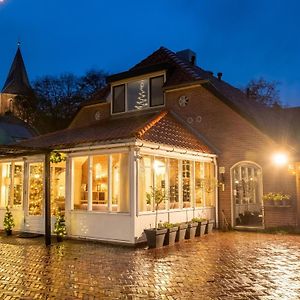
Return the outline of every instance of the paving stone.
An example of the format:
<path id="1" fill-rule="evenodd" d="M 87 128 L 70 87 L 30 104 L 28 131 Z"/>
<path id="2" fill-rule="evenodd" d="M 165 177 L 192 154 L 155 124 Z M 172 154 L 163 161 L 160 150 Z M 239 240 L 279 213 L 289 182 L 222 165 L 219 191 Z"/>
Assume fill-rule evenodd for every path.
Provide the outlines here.
<path id="1" fill-rule="evenodd" d="M 215 232 L 213 234 L 160 249 L 130 248 L 105 245 L 98 243 L 67 240 L 60 244 L 54 244 L 50 247 L 45 247 L 42 239 L 21 239 L 14 237 L 0 237 L 0 299 L 153 299 L 235 299 L 300 299 L 300 236 L 231 232 L 227 233 Z"/>

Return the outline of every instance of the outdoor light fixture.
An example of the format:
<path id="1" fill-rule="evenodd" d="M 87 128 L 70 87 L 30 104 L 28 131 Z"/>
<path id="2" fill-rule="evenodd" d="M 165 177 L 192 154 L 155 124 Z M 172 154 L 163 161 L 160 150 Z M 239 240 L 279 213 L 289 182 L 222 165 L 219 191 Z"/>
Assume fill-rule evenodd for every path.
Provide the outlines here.
<path id="1" fill-rule="evenodd" d="M 281 152 L 282 153 L 275 153 L 272 158 L 275 165 L 276 164 L 278 166 L 283 166 L 287 164 L 288 160 L 288 158 L 286 154 Z"/>

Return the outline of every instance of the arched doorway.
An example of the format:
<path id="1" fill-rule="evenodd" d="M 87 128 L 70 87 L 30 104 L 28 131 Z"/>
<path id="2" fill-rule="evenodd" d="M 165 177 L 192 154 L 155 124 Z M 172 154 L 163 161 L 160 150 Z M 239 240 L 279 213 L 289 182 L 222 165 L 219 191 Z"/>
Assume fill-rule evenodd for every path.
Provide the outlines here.
<path id="1" fill-rule="evenodd" d="M 238 163 L 231 168 L 232 197 L 233 224 L 232 225 L 236 227 L 240 226 L 245 227 L 263 227 L 262 199 L 262 170 L 260 166 L 252 162 L 244 161 Z"/>

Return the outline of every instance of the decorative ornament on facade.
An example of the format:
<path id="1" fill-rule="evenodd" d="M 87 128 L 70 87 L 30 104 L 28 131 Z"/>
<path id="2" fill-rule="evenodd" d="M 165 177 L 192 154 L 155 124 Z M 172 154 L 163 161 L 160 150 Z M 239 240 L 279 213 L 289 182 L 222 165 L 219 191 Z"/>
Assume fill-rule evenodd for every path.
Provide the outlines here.
<path id="1" fill-rule="evenodd" d="M 96 111 L 94 115 L 95 120 L 98 121 L 101 119 L 101 112 L 100 111 Z"/>
<path id="2" fill-rule="evenodd" d="M 139 91 L 138 93 L 138 97 L 136 102 L 135 109 L 139 110 L 143 109 L 148 106 L 148 102 L 146 93 L 144 89 L 144 80 L 141 80 L 140 83 Z"/>
<path id="3" fill-rule="evenodd" d="M 56 152 L 52 152 L 50 156 L 50 162 L 53 163 L 59 163 L 63 161 L 66 161 L 66 155 L 62 153 Z"/>
<path id="4" fill-rule="evenodd" d="M 180 96 L 178 102 L 179 106 L 182 107 L 186 107 L 189 101 L 189 98 L 187 96 L 183 95 L 184 96 Z"/>
<path id="5" fill-rule="evenodd" d="M 199 123 L 201 123 L 202 119 L 202 118 L 199 114 L 196 118 L 196 122 Z"/>
<path id="6" fill-rule="evenodd" d="M 195 120 L 191 117 L 188 117 L 187 120 L 188 124 L 192 124 L 194 121 Z"/>

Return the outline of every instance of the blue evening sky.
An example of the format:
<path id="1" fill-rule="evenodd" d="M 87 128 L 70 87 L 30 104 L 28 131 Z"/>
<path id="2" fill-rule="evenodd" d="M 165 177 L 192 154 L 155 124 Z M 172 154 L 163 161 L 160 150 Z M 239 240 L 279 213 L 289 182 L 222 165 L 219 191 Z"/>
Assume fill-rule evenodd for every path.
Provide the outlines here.
<path id="1" fill-rule="evenodd" d="M 300 105 L 300 16 L 300 1 L 296 0 L 153 0 L 149 1 L 93 0 L 4 0 L 0 5 L 0 85 L 2 85 L 16 50 L 17 39 L 21 39 L 24 58 L 31 81 L 46 74 L 54 75 L 67 72 L 72 72 L 79 75 L 92 68 L 102 69 L 111 73 L 116 73 L 127 69 L 163 45 L 174 51 L 190 48 L 196 52 L 198 65 L 214 72 L 223 72 L 223 79 L 238 87 L 244 86 L 249 80 L 263 76 L 267 79 L 281 82 L 280 86 L 282 101 L 290 105 Z"/>

